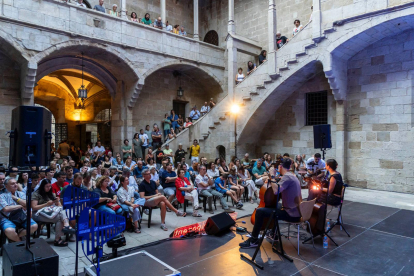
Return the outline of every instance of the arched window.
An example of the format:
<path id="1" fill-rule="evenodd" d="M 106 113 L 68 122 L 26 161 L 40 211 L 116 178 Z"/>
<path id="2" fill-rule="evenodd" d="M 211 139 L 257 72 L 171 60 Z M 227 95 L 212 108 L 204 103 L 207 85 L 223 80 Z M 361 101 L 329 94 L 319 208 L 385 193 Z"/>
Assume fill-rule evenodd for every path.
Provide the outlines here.
<path id="1" fill-rule="evenodd" d="M 226 151 L 224 146 L 220 145 L 216 147 L 216 153 L 217 153 L 216 155 L 220 158 L 225 159 L 226 157 Z"/>
<path id="2" fill-rule="evenodd" d="M 218 46 L 219 46 L 219 39 L 217 31 L 211 30 L 205 35 L 204 42 Z"/>
<path id="3" fill-rule="evenodd" d="M 105 110 L 101 110 L 95 117 L 95 122 L 106 122 L 111 120 L 111 109 L 103 109 Z"/>

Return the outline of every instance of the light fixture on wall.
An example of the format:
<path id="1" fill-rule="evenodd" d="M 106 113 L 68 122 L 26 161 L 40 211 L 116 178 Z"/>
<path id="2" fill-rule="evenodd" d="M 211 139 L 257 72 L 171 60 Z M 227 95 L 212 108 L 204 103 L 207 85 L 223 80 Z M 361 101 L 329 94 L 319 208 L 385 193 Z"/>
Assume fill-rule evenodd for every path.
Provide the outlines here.
<path id="1" fill-rule="evenodd" d="M 184 91 L 181 86 L 181 74 L 180 72 L 175 70 L 174 72 L 173 70 L 173 76 L 177 78 L 178 76 L 180 84 L 180 85 L 178 89 L 177 90 L 177 96 L 181 98 L 184 94 Z"/>
<path id="2" fill-rule="evenodd" d="M 80 102 L 77 109 L 85 109 L 84 102 L 85 99 L 87 99 L 87 90 L 83 83 L 84 79 L 84 64 L 83 51 L 82 54 L 82 84 L 80 88 L 78 90 L 78 98 L 80 98 L 82 102 L 81 104 Z"/>

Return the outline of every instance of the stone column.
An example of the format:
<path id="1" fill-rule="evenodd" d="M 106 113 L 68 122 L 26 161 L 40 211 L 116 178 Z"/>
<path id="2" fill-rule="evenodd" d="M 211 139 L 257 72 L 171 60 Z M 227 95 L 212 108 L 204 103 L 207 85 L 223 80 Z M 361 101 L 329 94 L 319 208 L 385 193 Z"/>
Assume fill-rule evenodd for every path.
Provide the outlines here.
<path id="1" fill-rule="evenodd" d="M 235 30 L 234 13 L 234 0 L 229 0 L 229 12 L 228 29 L 228 33 L 233 34 L 235 34 Z"/>
<path id="2" fill-rule="evenodd" d="M 165 24 L 167 20 L 166 19 L 166 0 L 161 0 L 160 2 L 161 14 L 161 18 L 163 23 Z"/>
<path id="3" fill-rule="evenodd" d="M 268 67 L 268 73 L 271 74 L 276 72 L 277 63 L 276 56 L 277 45 L 276 44 L 277 23 L 276 16 L 276 9 L 275 0 L 269 0 L 268 15 L 268 49 L 267 53 Z"/>
<path id="4" fill-rule="evenodd" d="M 346 178 L 346 141 L 345 137 L 346 131 L 346 100 L 337 100 L 336 103 L 336 160 L 338 163 L 339 170 L 342 174 L 345 180 Z"/>
<path id="5" fill-rule="evenodd" d="M 227 44 L 228 64 L 228 93 L 229 98 L 233 100 L 234 102 L 234 93 L 235 81 L 235 77 L 237 70 L 237 49 L 234 45 L 234 43 L 233 39 L 230 35 L 227 40 Z"/>
<path id="6" fill-rule="evenodd" d="M 313 4 L 312 23 L 311 21 L 312 27 L 312 38 L 315 42 L 319 42 L 320 41 L 322 36 L 321 27 L 322 16 L 320 8 L 320 0 L 313 0 Z"/>
<path id="7" fill-rule="evenodd" d="M 127 19 L 126 8 L 126 0 L 121 0 L 121 18 L 126 19 Z"/>
<path id="8" fill-rule="evenodd" d="M 194 27 L 193 38 L 197 40 L 199 40 L 199 0 L 194 0 L 193 8 L 194 14 Z"/>

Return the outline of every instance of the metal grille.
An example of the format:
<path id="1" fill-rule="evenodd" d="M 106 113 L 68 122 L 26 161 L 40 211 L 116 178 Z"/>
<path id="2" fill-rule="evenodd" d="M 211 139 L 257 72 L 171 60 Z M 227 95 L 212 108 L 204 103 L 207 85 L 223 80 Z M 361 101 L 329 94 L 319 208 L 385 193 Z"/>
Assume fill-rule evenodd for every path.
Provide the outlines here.
<path id="1" fill-rule="evenodd" d="M 327 124 L 328 122 L 328 108 L 327 91 L 322 91 L 320 92 L 306 93 L 306 125 L 310 126 L 314 125 Z"/>
<path id="2" fill-rule="evenodd" d="M 217 31 L 211 30 L 205 35 L 204 42 L 218 46 L 219 44 L 219 39 Z"/>

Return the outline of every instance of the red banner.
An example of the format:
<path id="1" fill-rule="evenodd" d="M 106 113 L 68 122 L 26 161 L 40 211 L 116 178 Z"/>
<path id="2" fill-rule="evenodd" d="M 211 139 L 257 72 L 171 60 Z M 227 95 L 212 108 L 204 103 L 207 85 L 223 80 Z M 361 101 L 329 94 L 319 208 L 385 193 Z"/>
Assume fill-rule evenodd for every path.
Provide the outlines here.
<path id="1" fill-rule="evenodd" d="M 201 222 L 186 226 L 180 227 L 174 230 L 175 231 L 170 234 L 170 237 L 174 238 L 178 238 L 182 236 L 184 236 L 188 233 L 193 232 L 197 234 L 205 234 L 205 225 L 207 221 L 207 220 Z M 232 219 L 236 221 L 237 217 L 237 212 L 233 212 L 235 213 L 229 213 L 229 214 L 232 218 Z"/>

